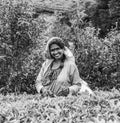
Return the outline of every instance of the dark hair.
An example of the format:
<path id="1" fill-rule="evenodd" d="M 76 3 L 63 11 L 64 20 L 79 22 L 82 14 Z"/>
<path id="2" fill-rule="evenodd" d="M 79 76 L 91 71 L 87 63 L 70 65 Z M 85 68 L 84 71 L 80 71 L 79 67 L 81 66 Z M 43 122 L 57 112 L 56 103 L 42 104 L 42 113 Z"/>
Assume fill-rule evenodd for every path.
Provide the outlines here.
<path id="1" fill-rule="evenodd" d="M 65 45 L 62 39 L 61 38 L 57 38 L 55 39 L 54 39 L 50 42 L 49 47 L 49 51 L 52 44 L 55 44 L 57 45 L 62 49 L 66 48 L 65 47 Z"/>

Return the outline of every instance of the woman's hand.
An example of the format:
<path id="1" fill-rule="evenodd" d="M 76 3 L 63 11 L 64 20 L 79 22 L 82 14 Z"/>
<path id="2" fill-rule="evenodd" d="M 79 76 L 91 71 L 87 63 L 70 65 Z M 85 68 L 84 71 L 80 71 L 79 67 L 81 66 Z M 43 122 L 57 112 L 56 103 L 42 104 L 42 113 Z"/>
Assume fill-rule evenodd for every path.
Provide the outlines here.
<path id="1" fill-rule="evenodd" d="M 44 87 L 42 87 L 40 91 L 40 94 L 44 97 L 48 95 L 47 89 Z"/>
<path id="2" fill-rule="evenodd" d="M 90 88 L 88 85 L 82 84 L 81 88 L 79 92 L 79 93 L 88 92 L 90 96 L 91 95 L 94 95 L 94 93 Z"/>
<path id="3" fill-rule="evenodd" d="M 70 91 L 68 87 L 64 87 L 58 92 L 57 96 L 68 96 L 68 95 Z"/>
<path id="4" fill-rule="evenodd" d="M 49 90 L 44 87 L 42 87 L 40 91 L 40 94 L 44 97 L 48 96 L 53 97 L 54 97 L 54 94 Z"/>

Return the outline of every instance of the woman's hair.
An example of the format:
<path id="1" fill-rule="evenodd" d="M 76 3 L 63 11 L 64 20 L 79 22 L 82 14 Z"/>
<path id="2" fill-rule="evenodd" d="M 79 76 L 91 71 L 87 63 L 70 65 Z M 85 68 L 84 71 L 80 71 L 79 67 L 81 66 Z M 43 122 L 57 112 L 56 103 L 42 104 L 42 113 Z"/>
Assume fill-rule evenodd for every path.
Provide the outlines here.
<path id="1" fill-rule="evenodd" d="M 51 40 L 49 44 L 49 48 L 48 46 L 49 50 L 50 50 L 51 45 L 54 44 L 58 45 L 61 49 L 65 49 L 65 45 L 62 39 L 57 37 L 53 37 L 55 38 L 51 38 Z"/>

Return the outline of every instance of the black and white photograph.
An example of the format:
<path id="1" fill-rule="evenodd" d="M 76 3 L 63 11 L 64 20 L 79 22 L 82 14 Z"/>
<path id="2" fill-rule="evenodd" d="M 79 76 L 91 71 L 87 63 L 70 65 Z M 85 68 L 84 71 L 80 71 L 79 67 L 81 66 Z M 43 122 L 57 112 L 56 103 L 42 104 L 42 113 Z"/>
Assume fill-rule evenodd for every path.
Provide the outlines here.
<path id="1" fill-rule="evenodd" d="M 0 123 L 120 123 L 120 0 L 0 0 Z"/>

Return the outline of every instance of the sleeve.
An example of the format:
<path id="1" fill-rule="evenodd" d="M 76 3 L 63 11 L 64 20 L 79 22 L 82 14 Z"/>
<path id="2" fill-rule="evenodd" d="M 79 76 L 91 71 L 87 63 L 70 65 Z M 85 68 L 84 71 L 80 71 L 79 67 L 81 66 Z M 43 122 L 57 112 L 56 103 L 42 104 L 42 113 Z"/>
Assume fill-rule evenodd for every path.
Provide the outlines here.
<path id="1" fill-rule="evenodd" d="M 72 85 L 76 85 L 87 84 L 85 81 L 80 78 L 78 69 L 76 65 L 77 64 L 70 64 L 70 80 Z"/>
<path id="2" fill-rule="evenodd" d="M 87 83 L 83 80 L 80 78 L 78 69 L 76 65 L 77 64 L 70 64 L 70 71 L 69 75 L 70 75 L 71 86 L 69 87 L 70 91 L 70 93 L 74 93 L 78 92 L 83 84 L 87 85 Z"/>
<path id="3" fill-rule="evenodd" d="M 40 93 L 41 88 L 43 87 L 41 82 L 43 75 L 44 71 L 45 61 L 42 65 L 41 69 L 37 77 L 35 85 L 36 87 L 37 92 Z"/>
<path id="4" fill-rule="evenodd" d="M 72 83 L 71 87 L 69 87 L 71 95 L 72 94 L 79 92 L 82 93 L 82 92 L 86 92 L 87 91 L 90 95 L 94 95 L 94 93 L 90 88 L 86 82 L 80 78 L 77 66 L 74 64 L 72 64 L 70 68 L 70 74 Z"/>

